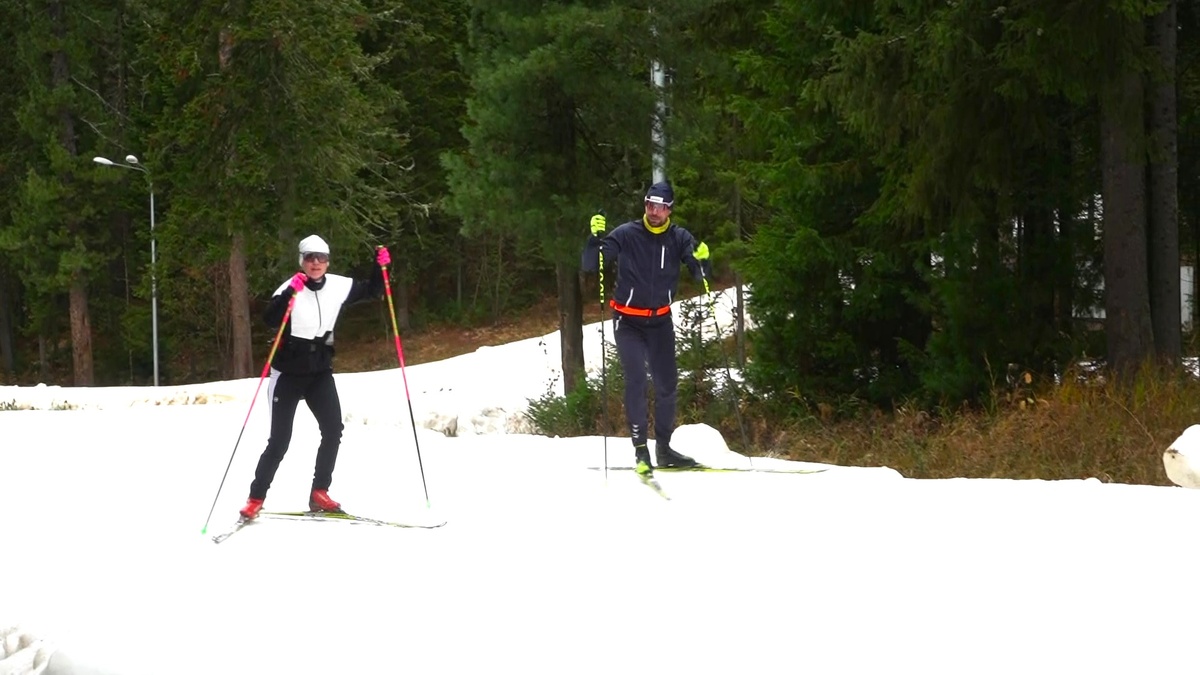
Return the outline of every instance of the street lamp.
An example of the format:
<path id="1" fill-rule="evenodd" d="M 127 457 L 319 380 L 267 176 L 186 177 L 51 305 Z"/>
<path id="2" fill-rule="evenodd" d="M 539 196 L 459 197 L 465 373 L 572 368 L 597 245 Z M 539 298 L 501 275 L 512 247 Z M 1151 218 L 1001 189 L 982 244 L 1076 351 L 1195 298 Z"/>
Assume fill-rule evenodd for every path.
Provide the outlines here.
<path id="1" fill-rule="evenodd" d="M 125 157 L 126 163 L 117 163 L 103 157 L 94 157 L 93 161 L 104 166 L 111 166 L 135 170 L 145 174 L 149 183 L 150 203 L 151 264 L 152 296 L 152 339 L 154 386 L 159 386 L 158 326 L 158 322 L 156 270 L 156 246 L 154 234 L 155 226 L 155 212 L 153 183 L 149 172 L 144 166 L 140 165 L 138 158 L 132 154 Z"/>

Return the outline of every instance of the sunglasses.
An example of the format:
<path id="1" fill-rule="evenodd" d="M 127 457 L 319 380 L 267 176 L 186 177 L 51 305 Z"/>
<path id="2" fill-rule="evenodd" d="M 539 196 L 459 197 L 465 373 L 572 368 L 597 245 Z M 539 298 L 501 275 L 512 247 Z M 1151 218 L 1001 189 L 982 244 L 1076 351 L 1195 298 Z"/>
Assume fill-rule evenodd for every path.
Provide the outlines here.
<path id="1" fill-rule="evenodd" d="M 321 263 L 328 263 L 329 259 L 329 255 L 324 253 L 306 253 L 304 256 L 304 261 L 310 263 L 314 262 Z"/>

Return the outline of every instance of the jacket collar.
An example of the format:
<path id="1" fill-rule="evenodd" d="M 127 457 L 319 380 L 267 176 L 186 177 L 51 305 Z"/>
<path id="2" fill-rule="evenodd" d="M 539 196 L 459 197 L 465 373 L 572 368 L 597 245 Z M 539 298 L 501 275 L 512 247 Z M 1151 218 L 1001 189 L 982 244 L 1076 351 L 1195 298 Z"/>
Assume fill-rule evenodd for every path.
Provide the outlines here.
<path id="1" fill-rule="evenodd" d="M 650 224 L 646 216 L 644 214 L 642 219 L 645 229 L 654 234 L 661 234 L 669 228 L 671 224 L 669 215 L 662 225 L 656 227 Z"/>

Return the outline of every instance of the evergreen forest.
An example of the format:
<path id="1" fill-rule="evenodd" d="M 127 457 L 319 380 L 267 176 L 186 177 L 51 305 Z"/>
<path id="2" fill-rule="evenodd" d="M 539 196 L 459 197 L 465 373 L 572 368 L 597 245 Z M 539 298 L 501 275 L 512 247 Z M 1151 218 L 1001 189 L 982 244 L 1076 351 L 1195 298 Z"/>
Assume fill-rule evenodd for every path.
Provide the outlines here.
<path id="1" fill-rule="evenodd" d="M 984 408 L 1021 377 L 1060 381 L 1085 369 L 1118 384 L 1150 369 L 1176 371 L 1193 349 L 1193 274 L 1200 249 L 1200 3 L 1193 0 L 520 0 L 0 0 L 0 253 L 0 382 L 84 386 L 171 384 L 257 376 L 273 335 L 259 318 L 264 302 L 296 268 L 296 241 L 315 232 L 330 241 L 338 274 L 367 275 L 379 244 L 392 251 L 390 282 L 401 334 L 431 322 L 485 323 L 556 298 L 567 391 L 588 386 L 582 356 L 584 309 L 597 303 L 595 282 L 578 268 L 590 216 L 602 209 L 613 224 L 638 217 L 655 168 L 675 185 L 675 221 L 709 244 L 720 287 L 744 286 L 749 329 L 720 352 L 746 366 L 746 390 L 771 406 L 796 411 Z"/>

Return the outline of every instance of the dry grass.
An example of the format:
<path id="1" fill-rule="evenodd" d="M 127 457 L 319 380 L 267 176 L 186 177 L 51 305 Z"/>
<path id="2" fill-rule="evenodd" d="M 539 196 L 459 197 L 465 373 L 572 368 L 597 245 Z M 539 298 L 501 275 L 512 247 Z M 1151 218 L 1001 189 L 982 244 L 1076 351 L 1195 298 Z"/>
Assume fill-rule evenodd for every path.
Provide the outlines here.
<path id="1" fill-rule="evenodd" d="M 1121 389 L 1111 384 L 1070 384 L 1001 395 L 995 412 L 966 410 L 939 417 L 905 408 L 892 415 L 875 414 L 836 423 L 822 423 L 816 420 L 799 423 L 778 434 L 770 449 L 773 454 L 798 459 L 864 466 L 888 466 L 912 478 L 978 477 L 982 478 L 1047 479 L 1095 478 L 1107 482 L 1168 485 L 1161 461 L 1163 451 L 1187 427 L 1200 420 L 1200 384 L 1189 378 L 1167 378 L 1144 372 L 1131 386 Z"/>

